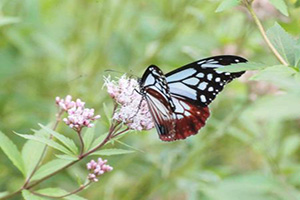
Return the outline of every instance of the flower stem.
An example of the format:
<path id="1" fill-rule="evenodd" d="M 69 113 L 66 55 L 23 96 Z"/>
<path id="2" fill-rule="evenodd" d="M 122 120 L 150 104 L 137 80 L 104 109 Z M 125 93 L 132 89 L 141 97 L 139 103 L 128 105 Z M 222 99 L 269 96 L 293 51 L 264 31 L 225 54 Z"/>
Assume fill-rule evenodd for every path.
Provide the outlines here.
<path id="1" fill-rule="evenodd" d="M 90 181 L 86 184 L 81 186 L 77 189 L 71 192 L 64 195 L 59 196 L 55 196 L 47 195 L 39 193 L 33 191 L 29 191 L 33 194 L 37 196 L 45 197 L 50 198 L 62 198 L 70 196 L 79 192 L 83 190 L 93 182 Z"/>
<path id="2" fill-rule="evenodd" d="M 252 7 L 252 1 L 244 0 L 244 2 L 245 6 L 251 15 L 259 30 L 263 38 L 267 44 L 270 49 L 276 57 L 280 63 L 284 64 L 282 65 L 288 66 L 288 64 L 282 57 L 273 45 L 267 36 L 266 31 L 265 31 L 263 26 L 256 14 Z"/>
<path id="3" fill-rule="evenodd" d="M 81 157 L 84 151 L 84 143 L 81 133 L 81 131 L 79 131 L 77 132 L 80 142 L 80 152 L 79 157 Z"/>

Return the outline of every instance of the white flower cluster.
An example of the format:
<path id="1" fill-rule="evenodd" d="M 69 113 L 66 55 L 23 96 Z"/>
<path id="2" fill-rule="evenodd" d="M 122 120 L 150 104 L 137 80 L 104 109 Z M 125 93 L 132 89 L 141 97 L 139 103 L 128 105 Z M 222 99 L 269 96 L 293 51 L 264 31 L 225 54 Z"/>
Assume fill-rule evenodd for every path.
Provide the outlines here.
<path id="1" fill-rule="evenodd" d="M 140 131 L 143 130 L 148 130 L 153 128 L 154 126 L 153 120 L 151 115 L 146 101 L 142 99 L 142 97 L 136 90 L 140 89 L 137 80 L 128 78 L 124 74 L 118 81 L 114 81 L 109 77 L 105 77 L 105 85 L 109 94 L 120 106 L 120 107 L 114 114 L 113 118 L 118 121 L 120 121 L 127 125 L 131 129 Z"/>

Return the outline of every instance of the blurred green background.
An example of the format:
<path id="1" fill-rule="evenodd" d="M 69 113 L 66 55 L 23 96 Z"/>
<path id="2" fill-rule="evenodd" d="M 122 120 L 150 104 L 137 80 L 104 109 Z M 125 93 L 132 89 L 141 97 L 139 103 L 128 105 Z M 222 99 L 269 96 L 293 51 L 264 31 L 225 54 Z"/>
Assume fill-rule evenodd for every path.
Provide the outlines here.
<path id="1" fill-rule="evenodd" d="M 200 58 L 221 54 L 234 54 L 243 56 L 252 61 L 276 64 L 276 60 L 267 48 L 252 20 L 244 8 L 236 8 L 219 13 L 214 12 L 220 2 L 216 0 L 154 0 L 150 1 L 118 0 L 0 0 L 0 128 L 20 147 L 26 141 L 13 134 L 12 130 L 22 133 L 31 133 L 30 128 L 38 128 L 37 123 L 47 124 L 55 119 L 55 97 L 70 94 L 87 102 L 87 107 L 94 107 L 97 113 L 104 115 L 103 102 L 112 107 L 112 103 L 103 87 L 104 69 L 110 69 L 132 73 L 140 77 L 148 65 L 155 64 L 166 72 Z M 250 75 L 246 75 L 240 80 L 234 81 L 218 97 L 211 105 L 211 116 L 199 134 L 184 141 L 165 143 L 159 140 L 155 130 L 139 133 L 130 133 L 121 140 L 142 151 L 133 154 L 109 157 L 109 163 L 114 167 L 114 171 L 107 174 L 80 195 L 89 199 L 120 199 L 124 200 L 143 199 L 158 200 L 162 199 L 189 200 L 199 199 L 208 200 L 273 200 L 300 199 L 300 153 L 300 120 L 288 114 L 280 117 L 257 120 L 255 116 L 273 112 L 273 108 L 262 109 L 255 104 L 264 98 L 272 98 L 278 87 L 262 82 L 245 81 Z M 283 16 L 264 0 L 256 0 L 255 9 L 266 27 L 271 27 L 276 20 L 289 32 L 296 37 L 300 30 L 300 10 L 292 6 L 293 1 L 288 1 L 290 17 Z M 77 187 L 77 177 L 86 177 L 85 165 L 87 160 L 42 183 L 40 187 L 61 187 L 70 191 Z M 0 191 L 14 191 L 24 182 L 21 175 L 1 151 L 0 156 Z M 76 136 L 61 123 L 58 130 L 64 132 L 77 141 Z M 98 124 L 99 134 L 107 128 L 103 122 Z M 256 115 L 248 115 L 249 108 Z"/>

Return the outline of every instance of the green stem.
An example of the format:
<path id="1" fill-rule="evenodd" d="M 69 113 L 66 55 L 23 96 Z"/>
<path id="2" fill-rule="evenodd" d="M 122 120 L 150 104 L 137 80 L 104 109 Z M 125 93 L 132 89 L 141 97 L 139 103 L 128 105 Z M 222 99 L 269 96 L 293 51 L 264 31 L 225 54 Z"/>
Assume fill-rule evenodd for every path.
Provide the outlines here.
<path id="1" fill-rule="evenodd" d="M 263 38 L 267 44 L 267 45 L 276 57 L 280 63 L 281 63 L 286 66 L 288 66 L 288 64 L 282 57 L 273 45 L 267 36 L 266 31 L 265 31 L 263 26 L 256 14 L 252 7 L 252 1 L 244 0 L 245 7 L 246 7 L 251 15 L 259 30 Z"/>

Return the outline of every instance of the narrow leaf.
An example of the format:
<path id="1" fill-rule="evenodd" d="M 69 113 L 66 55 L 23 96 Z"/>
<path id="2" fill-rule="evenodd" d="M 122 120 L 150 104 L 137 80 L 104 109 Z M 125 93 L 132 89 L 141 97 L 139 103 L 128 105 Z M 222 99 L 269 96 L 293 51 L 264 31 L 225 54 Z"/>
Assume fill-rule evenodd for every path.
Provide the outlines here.
<path id="1" fill-rule="evenodd" d="M 22 196 L 23 196 L 25 200 L 44 200 L 47 198 L 43 198 L 35 195 L 31 193 L 29 192 L 31 191 L 25 190 L 22 191 Z"/>
<path id="2" fill-rule="evenodd" d="M 55 196 L 62 196 L 68 194 L 68 192 L 60 188 L 43 188 L 45 189 L 41 189 L 37 191 L 38 193 L 46 195 Z M 74 194 L 67 197 L 62 198 L 64 199 L 71 200 L 86 200 L 86 199 L 77 195 Z"/>
<path id="3" fill-rule="evenodd" d="M 49 146 L 62 152 L 69 155 L 72 155 L 72 153 L 67 149 L 63 146 L 52 140 L 45 138 L 32 135 L 20 134 L 19 134 L 15 132 L 15 134 L 19 135 L 19 136 L 24 138 L 27 139 L 37 141 L 48 145 Z"/>
<path id="4" fill-rule="evenodd" d="M 239 4 L 241 0 L 223 0 L 221 4 L 220 4 L 216 10 L 216 12 L 221 12 L 225 10 L 236 6 L 239 5 Z"/>
<path id="5" fill-rule="evenodd" d="M 117 155 L 123 154 L 127 154 L 135 152 L 136 151 L 121 149 L 102 149 L 104 150 L 99 150 L 91 154 L 92 155 L 106 156 Z"/>
<path id="6" fill-rule="evenodd" d="M 40 179 L 47 176 L 52 173 L 65 166 L 71 163 L 72 161 L 70 160 L 60 159 L 56 159 L 51 161 L 41 166 L 39 169 L 32 178 L 32 181 Z"/>
<path id="7" fill-rule="evenodd" d="M 43 124 L 39 124 L 40 127 L 44 130 L 51 135 L 52 135 L 56 138 L 70 150 L 76 155 L 78 153 L 78 149 L 74 142 L 74 141 L 67 137 L 47 127 L 42 125 Z"/>
<path id="8" fill-rule="evenodd" d="M 217 71 L 222 72 L 238 72 L 243 71 L 256 70 L 260 70 L 268 67 L 268 65 L 260 63 L 252 62 L 248 62 L 246 63 L 242 63 L 234 64 L 222 67 L 217 69 Z"/>
<path id="9" fill-rule="evenodd" d="M 104 133 L 106 134 L 101 135 L 97 138 L 95 139 L 91 146 L 91 149 L 96 147 L 97 146 L 104 140 L 108 133 Z"/>
<path id="10" fill-rule="evenodd" d="M 276 8 L 283 14 L 287 16 L 289 16 L 288 11 L 287 5 L 286 4 L 284 0 L 269 0 L 272 5 Z"/>
<path id="11" fill-rule="evenodd" d="M 84 132 L 83 136 L 83 140 L 85 145 L 84 150 L 85 152 L 89 150 L 90 150 L 91 145 L 94 139 L 95 133 L 95 126 L 93 127 L 88 129 Z"/>
<path id="12" fill-rule="evenodd" d="M 23 161 L 21 154 L 14 143 L 3 133 L 0 130 L 0 147 L 3 151 L 17 168 L 21 171 L 24 176 L 25 174 L 25 169 Z"/>
<path id="13" fill-rule="evenodd" d="M 28 140 L 24 145 L 22 149 L 22 157 L 24 161 L 26 172 L 26 176 L 30 175 L 34 169 L 37 164 L 38 164 L 39 160 L 42 155 L 43 149 L 44 149 L 46 145 L 32 140 Z"/>
<path id="14" fill-rule="evenodd" d="M 78 158 L 74 156 L 67 155 L 63 154 L 65 155 L 55 155 L 56 157 L 61 159 L 73 161 L 78 159 Z"/>

